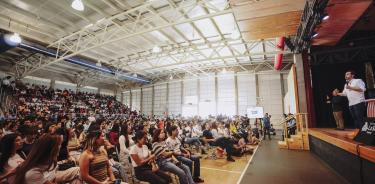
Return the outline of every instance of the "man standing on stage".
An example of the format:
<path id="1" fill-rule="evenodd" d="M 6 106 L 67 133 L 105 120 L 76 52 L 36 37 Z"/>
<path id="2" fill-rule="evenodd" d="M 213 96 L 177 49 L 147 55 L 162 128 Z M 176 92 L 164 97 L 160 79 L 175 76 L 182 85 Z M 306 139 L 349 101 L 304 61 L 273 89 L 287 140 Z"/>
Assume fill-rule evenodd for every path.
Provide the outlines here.
<path id="1" fill-rule="evenodd" d="M 346 85 L 345 83 L 344 89 L 342 93 L 339 93 L 340 96 L 347 96 L 349 103 L 349 108 L 350 112 L 355 124 L 355 128 L 361 129 L 364 123 L 364 118 L 366 114 L 365 99 L 364 92 L 366 91 L 365 84 L 361 79 L 355 79 L 355 72 L 351 70 L 350 70 L 345 73 Z"/>

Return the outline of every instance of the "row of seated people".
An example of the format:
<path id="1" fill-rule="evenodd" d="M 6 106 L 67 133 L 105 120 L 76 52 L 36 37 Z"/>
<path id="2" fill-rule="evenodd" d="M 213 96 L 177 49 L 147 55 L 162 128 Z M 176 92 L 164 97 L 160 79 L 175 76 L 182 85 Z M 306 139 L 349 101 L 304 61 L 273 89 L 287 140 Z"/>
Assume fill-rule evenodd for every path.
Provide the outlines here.
<path id="1" fill-rule="evenodd" d="M 192 183 L 201 182 L 200 175 L 200 157 L 189 151 L 183 147 L 181 141 L 188 142 L 187 140 L 196 138 L 189 136 L 181 137 L 178 132 L 183 132 L 182 128 L 185 122 L 167 120 L 167 126 L 162 129 L 158 128 L 159 123 L 152 124 L 148 121 L 140 121 L 136 120 L 124 121 L 113 120 L 109 121 L 101 120 L 94 122 L 87 121 L 74 123 L 73 128 L 66 128 L 66 118 L 62 117 L 57 123 L 48 123 L 44 125 L 40 121 L 28 120 L 19 122 L 13 121 L 7 121 L 4 125 L 4 135 L 1 139 L 0 145 L 1 157 L 0 161 L 2 172 L 8 179 L 9 183 L 19 183 L 16 179 L 21 168 L 32 160 L 31 166 L 27 166 L 29 171 L 36 166 L 37 170 L 43 167 L 39 176 L 34 173 L 20 175 L 26 178 L 25 183 L 42 183 L 46 172 L 54 176 L 52 181 L 61 182 L 80 183 L 84 181 L 88 183 L 109 183 L 114 180 L 116 174 L 121 181 L 140 180 L 151 183 L 169 183 L 169 176 L 164 175 L 162 171 L 168 171 L 178 176 L 180 183 Z M 227 160 L 232 161 L 231 155 L 240 155 L 246 152 L 246 140 L 242 137 L 234 138 L 222 136 L 213 139 L 213 135 L 216 129 L 211 128 L 216 123 L 206 122 L 202 136 L 198 137 L 195 142 L 201 145 L 206 143 L 218 146 L 227 152 Z M 54 150 L 54 145 L 45 142 L 38 144 L 46 135 L 50 138 L 55 136 L 59 137 L 58 144 L 58 152 L 53 156 L 51 152 L 42 150 Z M 111 159 L 111 155 L 106 152 L 117 148 L 117 158 Z M 54 164 L 42 170 L 47 158 Z M 135 178 L 130 178 L 126 172 L 134 173 Z M 84 131 L 84 125 L 89 122 L 88 130 Z M 165 141 L 167 131 L 170 136 Z M 37 178 L 27 178 L 28 176 Z"/>
<path id="2" fill-rule="evenodd" d="M 13 115 L 14 119 L 16 113 L 18 117 L 31 115 L 36 116 L 44 112 L 52 115 L 65 113 L 68 114 L 72 114 L 73 117 L 82 115 L 85 116 L 92 112 L 96 114 L 114 115 L 131 113 L 129 114 L 135 114 L 129 108 L 118 101 L 114 96 L 110 96 L 91 93 L 83 92 L 75 92 L 71 90 L 64 89 L 64 90 L 49 88 L 45 86 L 31 85 L 27 83 L 25 84 L 20 83 L 14 87 L 2 84 L 2 91 L 7 91 L 15 100 L 11 107 L 9 116 Z"/>
<path id="3" fill-rule="evenodd" d="M 170 183 L 170 177 L 163 172 L 167 171 L 176 175 L 181 183 L 196 183 L 204 181 L 200 178 L 200 157 L 184 148 L 182 143 L 192 144 L 218 146 L 227 152 L 229 162 L 234 160 L 230 157 L 235 152 L 241 154 L 247 150 L 240 146 L 255 141 L 250 133 L 246 136 L 236 129 L 242 126 L 241 121 L 233 122 L 225 124 L 221 119 L 218 128 L 202 131 L 202 127 L 216 127 L 216 120 L 205 121 L 199 120 L 190 121 L 173 119 L 155 120 L 142 116 L 123 106 L 125 116 L 114 118 L 108 114 L 96 116 L 86 114 L 78 117 L 64 116 L 65 112 L 49 112 L 41 109 L 17 114 L 8 113 L 1 118 L 0 139 L 0 171 L 2 175 L 2 181 L 10 183 L 98 183 L 133 182 L 139 180 L 146 181 L 150 183 Z M 216 137 L 215 131 L 219 132 L 220 127 L 228 127 L 223 133 Z M 214 134 L 218 141 L 213 141 L 207 132 Z M 167 131 L 170 136 L 165 141 Z M 189 134 L 189 127 L 196 127 L 191 129 Z"/>

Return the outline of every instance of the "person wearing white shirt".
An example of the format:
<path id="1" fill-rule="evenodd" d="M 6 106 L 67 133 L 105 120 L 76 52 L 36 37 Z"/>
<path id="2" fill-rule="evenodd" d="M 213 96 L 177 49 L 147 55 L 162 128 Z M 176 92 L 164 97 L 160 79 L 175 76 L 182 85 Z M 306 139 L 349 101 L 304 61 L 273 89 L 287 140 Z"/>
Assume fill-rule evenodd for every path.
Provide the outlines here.
<path id="1" fill-rule="evenodd" d="M 205 181 L 200 178 L 200 157 L 193 155 L 188 151 L 181 146 L 181 141 L 177 138 L 178 134 L 178 127 L 173 125 L 168 131 L 169 136 L 166 141 L 167 149 L 173 151 L 173 155 L 180 161 L 184 164 L 188 166 L 190 170 L 193 174 L 193 178 L 194 182 L 198 183 L 202 183 Z M 194 165 L 194 170 L 193 168 Z"/>
<path id="2" fill-rule="evenodd" d="M 192 133 L 191 137 L 200 137 L 202 134 L 203 133 L 199 124 L 198 123 L 194 123 L 194 125 L 192 129 Z"/>
<path id="3" fill-rule="evenodd" d="M 135 170 L 135 175 L 137 179 L 148 182 L 151 184 L 166 184 L 170 183 L 171 180 L 169 176 L 159 170 L 154 163 L 155 161 L 155 155 L 151 154 L 151 153 L 146 145 L 147 139 L 147 133 L 141 130 L 135 133 L 135 143 L 130 149 L 130 153 L 132 164 Z"/>
<path id="4" fill-rule="evenodd" d="M 132 136 L 130 135 L 132 131 L 132 127 L 126 124 L 122 126 L 121 127 L 121 128 L 119 140 L 119 145 L 120 149 L 119 156 L 119 161 L 127 170 L 131 170 L 131 173 L 135 173 L 134 170 L 134 169 L 130 163 L 129 164 L 130 152 L 130 147 L 131 147 L 135 144 L 133 138 L 132 140 Z"/>
<path id="5" fill-rule="evenodd" d="M 355 76 L 355 72 L 351 70 L 350 70 L 345 73 L 346 84 L 345 85 L 342 93 L 339 93 L 340 96 L 346 96 L 348 99 L 349 103 L 349 107 L 350 113 L 353 119 L 355 124 L 355 128 L 361 129 L 364 123 L 364 118 L 366 114 L 365 99 L 364 93 L 366 90 L 365 83 L 360 79 L 356 79 Z"/>

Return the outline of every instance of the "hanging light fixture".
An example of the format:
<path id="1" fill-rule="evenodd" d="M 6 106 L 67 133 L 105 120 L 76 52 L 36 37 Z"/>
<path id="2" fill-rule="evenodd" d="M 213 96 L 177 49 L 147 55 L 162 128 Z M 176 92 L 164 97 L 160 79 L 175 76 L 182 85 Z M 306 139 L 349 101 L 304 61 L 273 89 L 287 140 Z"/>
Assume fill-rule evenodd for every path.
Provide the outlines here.
<path id="1" fill-rule="evenodd" d="M 315 32 L 312 36 L 312 38 L 318 37 L 317 36 L 320 34 L 316 32 L 316 34 Z"/>
<path id="2" fill-rule="evenodd" d="M 169 78 L 171 80 L 173 80 L 173 75 L 171 74 Z"/>
<path id="3" fill-rule="evenodd" d="M 18 33 L 16 33 L 12 34 L 9 38 L 9 39 L 12 43 L 17 44 L 21 43 L 22 39 Z"/>
<path id="4" fill-rule="evenodd" d="M 223 72 L 224 74 L 228 72 L 227 71 L 226 68 L 223 68 L 222 70 L 222 74 Z"/>
<path id="5" fill-rule="evenodd" d="M 163 50 L 158 46 L 157 45 L 153 47 L 152 52 L 155 53 L 159 53 Z"/>
<path id="6" fill-rule="evenodd" d="M 98 61 L 96 64 L 96 66 L 101 67 L 102 66 L 101 61 Z"/>
<path id="7" fill-rule="evenodd" d="M 133 77 L 137 78 L 135 77 L 138 77 L 136 73 L 135 74 L 134 72 Z"/>
<path id="8" fill-rule="evenodd" d="M 329 13 L 324 13 L 322 19 L 324 21 L 328 20 L 330 17 L 328 14 Z"/>
<path id="9" fill-rule="evenodd" d="M 84 5 L 82 1 L 83 0 L 74 0 L 71 5 L 72 8 L 79 11 L 83 11 L 84 9 Z"/>

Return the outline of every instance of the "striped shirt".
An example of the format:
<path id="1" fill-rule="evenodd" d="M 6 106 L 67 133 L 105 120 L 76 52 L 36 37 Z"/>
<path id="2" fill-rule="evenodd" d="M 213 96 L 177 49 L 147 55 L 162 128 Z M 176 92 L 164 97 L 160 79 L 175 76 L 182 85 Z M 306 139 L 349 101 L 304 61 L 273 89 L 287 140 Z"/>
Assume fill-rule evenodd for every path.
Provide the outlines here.
<path id="1" fill-rule="evenodd" d="M 100 151 L 96 153 L 94 153 L 94 158 L 95 159 L 91 160 L 89 167 L 89 175 L 102 182 L 106 180 L 109 176 L 107 170 L 108 162 L 108 158 L 105 152 L 104 151 Z"/>
<path id="2" fill-rule="evenodd" d="M 167 147 L 165 141 L 161 141 L 163 142 L 157 142 L 153 143 L 152 147 L 152 151 L 156 158 L 157 159 L 162 158 L 162 154 L 167 150 Z"/>

